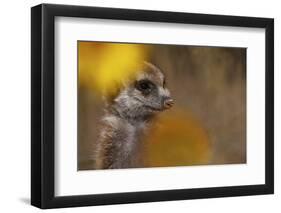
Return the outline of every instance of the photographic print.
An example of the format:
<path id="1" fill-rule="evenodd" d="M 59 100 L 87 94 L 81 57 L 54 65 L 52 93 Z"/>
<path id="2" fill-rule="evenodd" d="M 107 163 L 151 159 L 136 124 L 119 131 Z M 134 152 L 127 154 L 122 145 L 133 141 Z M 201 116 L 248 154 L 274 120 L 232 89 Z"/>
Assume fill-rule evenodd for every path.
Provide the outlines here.
<path id="1" fill-rule="evenodd" d="M 246 152 L 246 48 L 158 44 L 118 43 L 89 41 L 77 41 L 78 59 L 78 156 L 78 170 L 137 168 L 229 164 L 245 164 L 247 159 Z"/>

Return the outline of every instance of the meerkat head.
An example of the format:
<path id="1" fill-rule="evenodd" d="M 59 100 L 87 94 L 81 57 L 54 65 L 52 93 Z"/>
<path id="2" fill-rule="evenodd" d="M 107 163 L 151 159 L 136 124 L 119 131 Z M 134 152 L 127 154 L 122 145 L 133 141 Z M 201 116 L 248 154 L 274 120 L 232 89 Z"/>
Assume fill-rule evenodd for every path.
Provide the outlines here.
<path id="1" fill-rule="evenodd" d="M 159 112 L 167 109 L 171 108 L 174 102 L 170 95 L 169 91 L 166 87 L 165 77 L 161 70 L 153 64 L 146 62 L 145 61 L 140 70 L 133 79 L 131 79 L 122 86 L 118 92 L 118 93 L 112 100 L 111 105 L 119 114 L 125 118 L 139 120 L 146 119 Z"/>

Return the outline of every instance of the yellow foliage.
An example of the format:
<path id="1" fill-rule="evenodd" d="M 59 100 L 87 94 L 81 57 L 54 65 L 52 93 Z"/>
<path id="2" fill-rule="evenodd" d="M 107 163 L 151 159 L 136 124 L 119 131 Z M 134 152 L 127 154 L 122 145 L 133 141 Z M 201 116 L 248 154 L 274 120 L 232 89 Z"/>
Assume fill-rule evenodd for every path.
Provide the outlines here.
<path id="1" fill-rule="evenodd" d="M 83 42 L 78 42 L 79 72 L 79 85 L 89 88 L 96 92 L 104 94 L 109 94 L 114 93 L 119 86 L 124 82 L 134 77 L 143 61 L 148 57 L 149 48 L 145 45 L 131 44 L 111 43 Z"/>

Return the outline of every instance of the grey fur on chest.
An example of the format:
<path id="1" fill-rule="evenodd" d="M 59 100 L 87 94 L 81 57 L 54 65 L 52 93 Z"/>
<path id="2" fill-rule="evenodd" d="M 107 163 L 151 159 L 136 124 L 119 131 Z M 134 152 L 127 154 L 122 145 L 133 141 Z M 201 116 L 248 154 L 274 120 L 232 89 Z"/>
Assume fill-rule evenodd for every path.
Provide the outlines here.
<path id="1" fill-rule="evenodd" d="M 112 168 L 122 168 L 126 167 L 128 168 L 137 166 L 137 161 L 139 153 L 138 152 L 141 145 L 141 138 L 146 128 L 145 122 L 139 122 L 131 123 L 127 120 L 113 115 L 106 115 L 102 120 L 104 127 L 101 133 L 101 138 L 102 138 L 109 143 L 108 146 L 112 150 L 108 152 L 110 152 L 110 156 L 112 160 L 109 167 Z"/>

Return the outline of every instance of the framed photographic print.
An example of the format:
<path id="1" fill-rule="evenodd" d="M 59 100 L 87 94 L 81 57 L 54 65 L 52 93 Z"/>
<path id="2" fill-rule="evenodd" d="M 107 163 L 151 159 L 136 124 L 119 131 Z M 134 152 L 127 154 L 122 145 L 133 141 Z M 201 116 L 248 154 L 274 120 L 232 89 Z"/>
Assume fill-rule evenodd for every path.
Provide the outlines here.
<path id="1" fill-rule="evenodd" d="M 31 8 L 31 73 L 32 106 L 31 173 L 31 204 L 41 208 L 52 208 L 190 199 L 265 194 L 271 194 L 274 190 L 274 154 L 273 150 L 274 128 L 274 20 L 269 18 L 261 18 L 137 10 L 43 4 Z"/>

